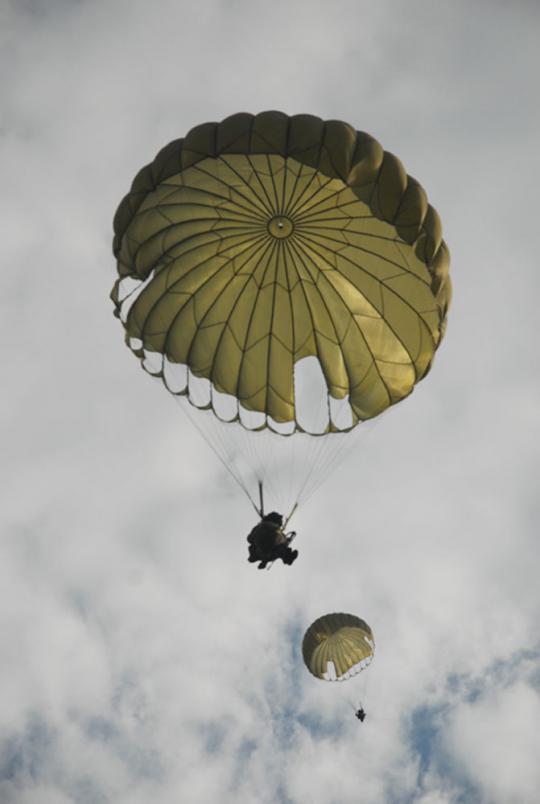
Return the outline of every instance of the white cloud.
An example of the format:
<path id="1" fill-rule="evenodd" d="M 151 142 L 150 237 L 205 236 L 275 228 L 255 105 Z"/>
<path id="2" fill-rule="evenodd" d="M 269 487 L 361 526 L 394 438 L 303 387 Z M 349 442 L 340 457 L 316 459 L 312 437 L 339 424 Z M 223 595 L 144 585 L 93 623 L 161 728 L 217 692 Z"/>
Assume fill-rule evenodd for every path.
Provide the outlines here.
<path id="1" fill-rule="evenodd" d="M 511 686 L 489 691 L 471 704 L 462 704 L 452 716 L 445 743 L 452 759 L 460 763 L 474 784 L 483 790 L 486 800 L 499 802 L 534 801 L 540 782 L 540 753 L 537 737 L 540 712 L 540 699 L 539 692 L 521 680 Z"/>
<path id="2" fill-rule="evenodd" d="M 433 804 L 471 800 L 533 804 L 539 779 L 534 730 L 540 706 L 533 682 L 538 611 L 536 497 L 538 446 L 536 183 L 534 161 L 539 119 L 529 96 L 539 57 L 533 36 L 538 16 L 533 4 L 423 4 L 367 3 L 127 2 L 13 3 L 3 8 L 0 149 L 5 174 L 0 212 L 5 257 L 0 290 L 5 389 L 1 398 L 3 479 L 1 588 L 0 798 L 10 804 L 225 802 L 302 802 L 351 804 L 412 801 Z M 297 516 L 299 562 L 262 573 L 246 563 L 245 535 L 253 524 L 249 506 L 158 384 L 150 382 L 127 351 L 107 297 L 115 273 L 109 244 L 112 214 L 136 170 L 167 142 L 201 121 L 272 107 L 345 119 L 380 138 L 423 183 L 440 212 L 452 255 L 456 294 L 446 338 L 429 379 L 360 441 L 345 466 Z M 303 629 L 323 611 L 355 610 L 373 626 L 378 652 L 364 678 L 336 690 L 309 677 L 298 653 Z M 348 703 L 365 695 L 367 723 L 357 724 Z"/>

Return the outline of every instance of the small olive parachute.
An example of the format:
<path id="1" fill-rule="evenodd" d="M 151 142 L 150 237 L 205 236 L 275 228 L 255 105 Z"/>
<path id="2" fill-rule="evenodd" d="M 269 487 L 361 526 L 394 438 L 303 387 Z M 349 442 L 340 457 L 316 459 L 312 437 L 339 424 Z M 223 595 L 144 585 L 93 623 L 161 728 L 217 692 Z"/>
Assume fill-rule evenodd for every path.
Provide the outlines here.
<path id="1" fill-rule="evenodd" d="M 330 613 L 321 617 L 311 624 L 304 635 L 302 650 L 304 662 L 309 671 L 318 678 L 329 681 L 343 681 L 355 675 L 367 667 L 373 659 L 375 645 L 372 631 L 365 621 L 354 615 L 345 613 Z"/>
<path id="2" fill-rule="evenodd" d="M 186 399 L 194 421 L 229 468 L 236 455 L 246 456 L 252 446 L 222 446 L 229 436 L 213 435 L 210 421 L 236 423 L 251 436 L 261 431 L 295 438 L 308 434 L 333 440 L 407 397 L 428 371 L 443 336 L 450 297 L 449 256 L 437 214 L 419 183 L 407 174 L 400 161 L 369 135 L 343 122 L 270 111 L 255 115 L 238 113 L 218 123 L 201 124 L 165 147 L 135 178 L 114 219 L 114 248 L 118 275 L 111 296 L 124 327 L 127 344 L 148 372 L 162 379 L 169 392 Z M 303 462 L 313 479 L 325 450 L 324 443 Z M 203 424 L 193 407 L 210 412 Z M 270 449 L 266 444 L 258 450 L 266 462 Z"/>

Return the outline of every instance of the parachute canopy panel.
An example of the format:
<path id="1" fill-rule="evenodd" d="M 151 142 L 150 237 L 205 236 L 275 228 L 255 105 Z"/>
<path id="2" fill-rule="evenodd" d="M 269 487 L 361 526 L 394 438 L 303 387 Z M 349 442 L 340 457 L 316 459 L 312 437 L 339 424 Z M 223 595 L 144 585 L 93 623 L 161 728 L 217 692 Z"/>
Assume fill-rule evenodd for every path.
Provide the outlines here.
<path id="1" fill-rule="evenodd" d="M 450 295 L 449 258 L 438 216 L 418 183 L 407 175 L 401 163 L 368 135 L 338 121 L 325 122 L 314 116 L 265 112 L 257 115 L 237 114 L 219 123 L 202 124 L 163 149 L 152 162 L 140 171 L 116 213 L 114 247 L 119 277 L 111 294 L 126 331 L 126 341 L 147 369 L 149 353 L 154 355 L 152 372 L 166 378 L 168 365 L 184 366 L 190 376 L 209 380 L 212 392 L 208 405 L 218 416 L 213 395 L 228 395 L 236 406 L 233 420 L 243 422 L 242 410 L 262 414 L 262 425 L 283 433 L 303 429 L 295 391 L 295 365 L 305 357 L 317 358 L 324 379 L 327 411 L 324 431 L 347 429 L 375 416 L 407 396 L 427 372 L 443 334 Z M 350 410 L 346 428 L 333 419 L 334 400 L 346 400 Z M 188 383 L 172 392 L 184 394 L 196 405 Z"/>
<path id="2" fill-rule="evenodd" d="M 318 618 L 307 630 L 303 638 L 302 652 L 305 665 L 312 674 L 318 678 L 329 681 L 342 681 L 354 676 L 370 664 L 374 654 L 374 640 L 372 632 L 366 622 L 354 615 L 343 613 L 331 613 Z"/>

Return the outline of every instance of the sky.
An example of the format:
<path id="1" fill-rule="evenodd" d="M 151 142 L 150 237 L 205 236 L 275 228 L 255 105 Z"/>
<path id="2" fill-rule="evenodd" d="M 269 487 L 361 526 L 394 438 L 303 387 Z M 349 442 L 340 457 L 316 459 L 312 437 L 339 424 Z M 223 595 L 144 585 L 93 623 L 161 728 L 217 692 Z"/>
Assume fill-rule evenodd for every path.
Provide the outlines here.
<path id="1" fill-rule="evenodd" d="M 4 804 L 233 804 L 535 804 L 540 783 L 540 670 L 537 491 L 539 430 L 537 189 L 540 122 L 534 83 L 540 71 L 540 9 L 535 2 L 402 2 L 186 0 L 4 0 L 0 5 L 0 214 L 4 260 L 0 274 L 0 322 L 3 350 L 0 601 L 0 801 Z M 163 146 L 200 122 L 269 109 L 340 119 L 373 135 L 421 182 L 441 217 L 452 258 L 454 297 L 447 332 L 429 377 L 361 437 L 347 459 L 295 516 L 299 560 L 261 573 L 247 562 L 246 536 L 255 512 L 163 387 L 144 374 L 125 346 L 108 295 L 115 277 L 111 217 L 137 171 Z M 376 639 L 376 658 L 361 677 L 341 686 L 311 678 L 301 661 L 301 636 L 312 620 L 329 611 L 351 611 L 370 623 Z M 356 722 L 350 704 L 361 697 L 369 716 Z"/>

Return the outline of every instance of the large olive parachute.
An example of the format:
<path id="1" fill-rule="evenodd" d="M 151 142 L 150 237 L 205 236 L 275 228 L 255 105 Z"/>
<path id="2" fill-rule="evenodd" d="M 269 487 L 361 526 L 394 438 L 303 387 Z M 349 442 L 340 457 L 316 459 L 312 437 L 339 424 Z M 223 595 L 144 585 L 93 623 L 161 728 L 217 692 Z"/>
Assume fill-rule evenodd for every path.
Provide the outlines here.
<path id="1" fill-rule="evenodd" d="M 218 417 L 253 430 L 268 428 L 285 436 L 302 430 L 321 434 L 350 429 L 405 398 L 428 371 L 443 334 L 450 295 L 449 258 L 437 212 L 428 204 L 424 190 L 375 139 L 343 122 L 272 112 L 233 115 L 219 123 L 202 124 L 168 145 L 138 174 L 116 213 L 114 247 L 119 277 L 111 295 L 125 328 L 127 343 L 146 369 L 159 376 L 173 393 L 186 396 L 193 405 L 211 410 Z M 302 414 L 296 375 L 306 358 L 316 359 L 324 394 L 322 423 L 313 428 Z M 208 385 L 203 399 L 194 392 L 197 378 Z"/>
<path id="2" fill-rule="evenodd" d="M 372 631 L 365 621 L 354 615 L 345 613 L 330 613 L 319 618 L 309 626 L 304 636 L 302 650 L 304 662 L 309 671 L 318 678 L 329 681 L 342 681 L 354 676 L 370 664 L 374 654 L 374 640 Z"/>

